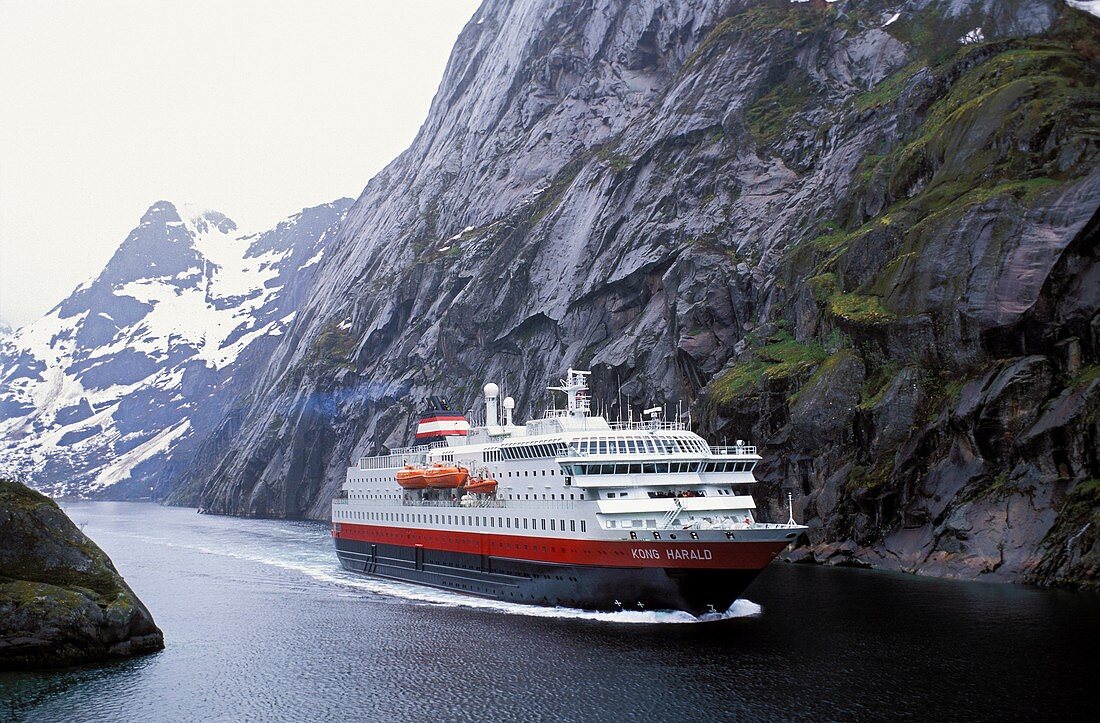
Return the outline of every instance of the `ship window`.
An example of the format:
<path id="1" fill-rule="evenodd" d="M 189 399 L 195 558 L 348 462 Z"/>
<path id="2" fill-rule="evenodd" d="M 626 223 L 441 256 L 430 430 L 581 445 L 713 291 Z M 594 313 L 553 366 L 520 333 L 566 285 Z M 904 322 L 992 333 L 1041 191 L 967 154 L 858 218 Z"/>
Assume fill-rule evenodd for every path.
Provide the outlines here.
<path id="1" fill-rule="evenodd" d="M 657 540 L 661 539 L 660 533 L 656 531 L 654 531 L 653 534 L 654 539 L 658 539 Z"/>
<path id="2" fill-rule="evenodd" d="M 575 532 L 575 520 L 570 520 L 570 532 Z"/>
<path id="3" fill-rule="evenodd" d="M 523 518 L 523 528 L 526 529 L 528 528 L 528 520 L 527 518 Z"/>
<path id="4" fill-rule="evenodd" d="M 582 533 L 586 532 L 586 521 L 582 520 L 581 523 L 581 531 Z"/>
<path id="5" fill-rule="evenodd" d="M 544 530 L 546 529 L 546 519 L 544 518 L 542 519 L 541 520 L 541 529 Z"/>
<path id="6" fill-rule="evenodd" d="M 629 473 L 633 474 L 637 474 L 641 473 L 641 463 L 633 463 L 629 465 Z"/>
<path id="7" fill-rule="evenodd" d="M 615 470 L 615 465 L 611 464 L 604 464 L 601 468 L 602 474 L 614 474 Z"/>
<path id="8" fill-rule="evenodd" d="M 598 450 L 600 454 L 607 454 L 607 440 L 600 440 L 598 444 Z"/>
<path id="9" fill-rule="evenodd" d="M 634 439 L 628 439 L 627 442 L 628 451 L 631 453 L 636 453 L 636 443 Z"/>
<path id="10" fill-rule="evenodd" d="M 560 520 L 560 525 L 559 529 L 564 532 L 565 530 L 565 520 Z"/>
<path id="11" fill-rule="evenodd" d="M 573 493 L 570 493 L 570 500 L 573 500 L 575 497 Z"/>
<path id="12" fill-rule="evenodd" d="M 642 463 L 642 469 L 643 473 L 651 474 L 656 472 L 655 463 Z"/>
<path id="13" fill-rule="evenodd" d="M 550 522 L 550 528 L 552 531 L 556 529 L 555 526 L 555 520 L 551 519 Z"/>
<path id="14" fill-rule="evenodd" d="M 754 468 L 756 464 L 756 462 L 750 462 L 752 463 L 748 463 L 747 471 L 751 472 Z"/>
<path id="15" fill-rule="evenodd" d="M 616 495 L 615 493 L 611 492 L 605 494 L 608 499 L 614 498 Z"/>

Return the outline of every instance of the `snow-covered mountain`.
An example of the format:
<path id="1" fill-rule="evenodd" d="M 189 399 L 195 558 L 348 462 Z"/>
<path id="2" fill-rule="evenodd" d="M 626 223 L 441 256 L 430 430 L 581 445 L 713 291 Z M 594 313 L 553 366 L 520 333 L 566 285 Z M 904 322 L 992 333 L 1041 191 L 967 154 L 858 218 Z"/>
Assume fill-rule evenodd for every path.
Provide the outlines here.
<path id="1" fill-rule="evenodd" d="M 186 455 L 223 416 L 248 378 L 248 367 L 262 360 L 291 322 L 334 228 L 349 205 L 350 198 L 302 211 L 261 234 L 239 235 L 235 223 L 219 211 L 190 210 L 162 200 L 149 208 L 97 278 L 82 285 L 41 319 L 0 340 L 0 466 L 25 473 L 36 486 L 52 494 L 121 498 L 151 496 L 168 489 L 187 463 Z"/>

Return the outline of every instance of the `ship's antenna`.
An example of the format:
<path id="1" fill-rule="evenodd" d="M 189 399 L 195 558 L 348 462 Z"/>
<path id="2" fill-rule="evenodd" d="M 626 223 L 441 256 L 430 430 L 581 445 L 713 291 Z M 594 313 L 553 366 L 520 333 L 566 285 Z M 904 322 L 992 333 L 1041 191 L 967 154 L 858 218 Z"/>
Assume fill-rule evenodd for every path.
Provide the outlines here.
<path id="1" fill-rule="evenodd" d="M 617 373 L 617 400 L 616 398 L 617 413 L 616 420 L 621 423 L 622 421 L 621 415 L 622 409 L 622 392 L 621 375 Z"/>
<path id="2" fill-rule="evenodd" d="M 787 524 L 792 526 L 796 525 L 796 523 L 793 514 L 793 494 L 790 492 L 788 492 L 789 514 L 789 519 Z"/>

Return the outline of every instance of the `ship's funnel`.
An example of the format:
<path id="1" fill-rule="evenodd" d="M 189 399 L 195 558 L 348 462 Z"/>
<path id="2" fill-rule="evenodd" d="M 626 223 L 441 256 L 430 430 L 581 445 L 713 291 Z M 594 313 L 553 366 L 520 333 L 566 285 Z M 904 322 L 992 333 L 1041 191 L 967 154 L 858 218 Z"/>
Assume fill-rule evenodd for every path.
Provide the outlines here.
<path id="1" fill-rule="evenodd" d="M 484 386 L 483 390 L 485 395 L 486 415 L 486 427 L 498 426 L 497 404 L 499 389 L 498 385 L 490 382 Z"/>
<path id="2" fill-rule="evenodd" d="M 417 444 L 428 444 L 441 441 L 450 436 L 466 436 L 470 426 L 464 415 L 460 412 L 449 410 L 445 399 L 432 396 L 428 401 L 428 407 L 422 416 L 416 430 L 415 439 Z"/>

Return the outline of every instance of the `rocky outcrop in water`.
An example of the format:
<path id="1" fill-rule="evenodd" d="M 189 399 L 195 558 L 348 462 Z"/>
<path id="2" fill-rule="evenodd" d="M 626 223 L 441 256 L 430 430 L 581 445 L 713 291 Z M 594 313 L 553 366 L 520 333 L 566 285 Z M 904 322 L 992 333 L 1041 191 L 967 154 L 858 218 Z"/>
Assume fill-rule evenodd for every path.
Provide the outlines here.
<path id="1" fill-rule="evenodd" d="M 437 393 L 472 407 L 484 380 L 498 380 L 526 415 L 545 407 L 545 385 L 570 365 L 594 369 L 595 401 L 612 415 L 656 403 L 687 402 L 700 432 L 714 440 L 749 438 L 766 449 L 757 501 L 778 518 L 789 490 L 811 529 L 802 559 L 886 567 L 936 575 L 1074 585 L 1097 584 L 1095 534 L 1100 343 L 1096 213 L 1100 203 L 1096 126 L 1100 113 L 1100 31 L 1096 18 L 1055 0 L 856 1 L 510 2 L 488 0 L 461 34 L 428 118 L 411 147 L 369 183 L 334 239 L 301 312 L 256 380 L 244 423 L 223 426 L 233 443 L 201 455 L 191 492 L 175 497 L 223 514 L 324 517 L 347 463 L 361 453 L 406 443 L 422 400 Z"/>
<path id="2" fill-rule="evenodd" d="M 70 521 L 52 500 L 16 482 L 0 479 L 0 670 L 16 670 L 74 665 L 139 655 L 163 649 L 163 636 L 148 611 L 115 569 L 109 558 Z"/>

